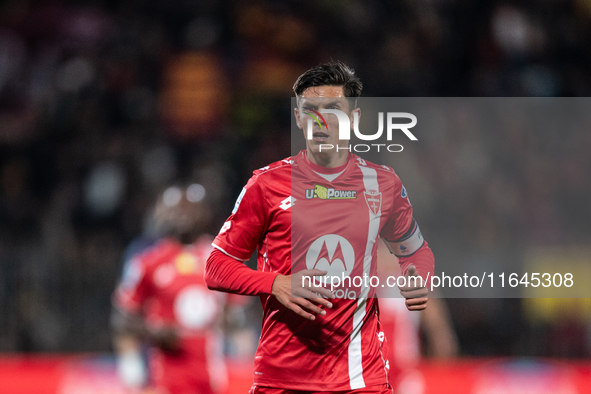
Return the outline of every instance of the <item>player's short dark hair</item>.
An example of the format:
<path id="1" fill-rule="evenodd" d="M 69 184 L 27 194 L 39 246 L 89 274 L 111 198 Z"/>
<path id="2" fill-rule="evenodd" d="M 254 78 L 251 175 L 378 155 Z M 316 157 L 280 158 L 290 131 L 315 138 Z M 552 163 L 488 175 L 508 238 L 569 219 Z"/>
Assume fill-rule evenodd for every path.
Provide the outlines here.
<path id="1" fill-rule="evenodd" d="M 355 75 L 355 71 L 343 62 L 337 61 L 332 61 L 327 63 L 321 64 L 306 71 L 297 79 L 293 87 L 296 97 L 299 98 L 304 91 L 310 87 L 323 86 L 342 86 L 344 95 L 355 99 L 360 96 L 363 86 L 361 80 Z"/>

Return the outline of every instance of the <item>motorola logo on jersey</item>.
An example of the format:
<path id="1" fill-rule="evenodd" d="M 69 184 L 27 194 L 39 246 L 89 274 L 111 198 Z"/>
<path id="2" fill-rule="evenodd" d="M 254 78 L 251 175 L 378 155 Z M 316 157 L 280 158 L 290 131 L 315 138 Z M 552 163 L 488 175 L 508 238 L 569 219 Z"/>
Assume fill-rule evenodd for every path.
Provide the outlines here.
<path id="1" fill-rule="evenodd" d="M 313 242 L 306 255 L 306 265 L 308 269 L 318 269 L 328 271 L 324 279 L 336 277 L 339 278 L 349 277 L 353 269 L 355 262 L 355 255 L 353 247 L 348 240 L 341 236 L 334 234 L 329 234 L 320 237 Z M 351 289 L 345 288 L 340 288 L 333 292 L 336 298 L 353 299 L 357 299 L 357 293 Z"/>
<path id="2" fill-rule="evenodd" d="M 334 234 L 329 234 L 320 237 L 314 241 L 308 250 L 306 256 L 306 265 L 308 269 L 318 269 L 328 271 L 327 276 L 346 276 L 350 275 L 353 269 L 355 261 L 355 255 L 353 247 L 344 237 Z"/>

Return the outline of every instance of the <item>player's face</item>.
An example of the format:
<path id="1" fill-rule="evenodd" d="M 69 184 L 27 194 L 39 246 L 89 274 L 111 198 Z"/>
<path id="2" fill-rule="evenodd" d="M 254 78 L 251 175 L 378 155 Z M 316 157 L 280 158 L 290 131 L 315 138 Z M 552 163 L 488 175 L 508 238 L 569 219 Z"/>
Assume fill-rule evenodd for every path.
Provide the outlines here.
<path id="1" fill-rule="evenodd" d="M 338 136 L 339 132 L 339 124 L 337 116 L 332 114 L 320 114 L 321 109 L 337 109 L 347 114 L 350 119 L 350 127 L 352 127 L 353 117 L 349 104 L 341 86 L 319 86 L 306 89 L 299 98 L 298 106 L 295 110 L 295 116 L 297 125 L 304 133 L 308 150 L 314 153 L 334 152 L 337 149 L 331 150 L 327 149 L 329 145 L 343 147 L 348 147 L 349 140 L 339 140 Z M 313 139 L 308 139 L 308 128 L 311 123 Z"/>

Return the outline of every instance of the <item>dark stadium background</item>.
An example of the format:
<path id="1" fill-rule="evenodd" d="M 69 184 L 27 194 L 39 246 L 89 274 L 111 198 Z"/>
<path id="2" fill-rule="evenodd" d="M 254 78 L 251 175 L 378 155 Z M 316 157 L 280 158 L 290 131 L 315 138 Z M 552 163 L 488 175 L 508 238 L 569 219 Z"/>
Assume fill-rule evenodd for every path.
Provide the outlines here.
<path id="1" fill-rule="evenodd" d="M 290 155 L 290 119 L 287 112 L 294 79 L 309 67 L 330 59 L 347 61 L 364 81 L 364 96 L 498 96 L 587 96 L 591 95 L 591 0 L 487 1 L 451 0 L 364 1 L 360 0 L 277 1 L 37 1 L 0 1 L 0 353 L 5 360 L 24 354 L 100 354 L 112 351 L 109 330 L 110 296 L 119 275 L 124 248 L 141 233 L 151 203 L 164 186 L 176 181 L 196 181 L 205 185 L 217 216 L 211 231 L 216 233 L 252 170 Z M 585 255 L 591 236 L 591 133 L 570 136 L 526 134 L 495 134 L 495 143 L 481 145 L 494 164 L 479 172 L 453 171 L 451 154 L 462 142 L 462 136 L 447 137 L 416 169 L 428 186 L 420 189 L 434 203 L 418 211 L 418 219 L 434 251 L 449 255 L 454 250 L 477 257 L 491 253 L 491 244 L 498 258 L 522 259 L 527 252 L 547 245 Z M 463 357 L 534 357 L 585 360 L 591 356 L 591 308 L 587 299 L 535 305 L 537 314 L 527 310 L 535 307 L 520 299 L 446 299 Z M 510 191 L 516 206 L 504 211 L 489 187 Z M 256 331 L 261 323 L 254 305 L 242 322 Z M 473 182 L 489 178 L 495 183 Z"/>

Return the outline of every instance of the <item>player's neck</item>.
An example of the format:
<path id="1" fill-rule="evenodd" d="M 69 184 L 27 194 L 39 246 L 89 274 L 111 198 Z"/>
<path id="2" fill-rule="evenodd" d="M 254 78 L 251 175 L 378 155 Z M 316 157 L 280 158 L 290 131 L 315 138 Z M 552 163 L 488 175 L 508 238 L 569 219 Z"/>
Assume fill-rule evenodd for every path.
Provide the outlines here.
<path id="1" fill-rule="evenodd" d="M 315 153 L 308 149 L 307 150 L 307 156 L 310 162 L 317 165 L 328 168 L 334 168 L 342 166 L 347 163 L 349 152 L 346 150 L 341 150 L 338 152 L 331 152 Z"/>

